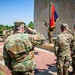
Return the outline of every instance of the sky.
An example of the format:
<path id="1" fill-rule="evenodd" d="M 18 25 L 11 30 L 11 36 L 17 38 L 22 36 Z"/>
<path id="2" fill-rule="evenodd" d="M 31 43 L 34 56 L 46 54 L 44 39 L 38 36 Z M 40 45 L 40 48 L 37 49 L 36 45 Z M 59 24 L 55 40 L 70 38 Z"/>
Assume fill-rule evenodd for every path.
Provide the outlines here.
<path id="1" fill-rule="evenodd" d="M 27 26 L 30 22 L 30 21 L 34 22 L 34 0 L 0 0 L 0 24 L 7 25 L 14 25 L 14 22 L 17 21 L 22 21 L 26 23 Z"/>

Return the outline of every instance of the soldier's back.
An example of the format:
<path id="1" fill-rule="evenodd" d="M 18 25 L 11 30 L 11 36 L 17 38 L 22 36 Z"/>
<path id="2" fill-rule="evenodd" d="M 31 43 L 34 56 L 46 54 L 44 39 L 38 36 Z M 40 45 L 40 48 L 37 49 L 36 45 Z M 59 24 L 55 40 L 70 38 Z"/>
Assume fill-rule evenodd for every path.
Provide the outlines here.
<path id="1" fill-rule="evenodd" d="M 62 32 L 62 33 L 58 35 L 59 42 L 58 40 L 59 44 L 59 56 L 61 56 L 64 55 L 62 56 L 70 55 L 70 45 L 71 41 L 73 38 L 73 36 L 72 35 L 65 32 Z"/>
<path id="2" fill-rule="evenodd" d="M 26 71 L 31 70 L 35 67 L 34 64 L 35 66 L 34 59 L 34 52 L 32 48 L 33 48 L 32 44 L 31 43 L 28 39 L 28 34 L 24 34 L 20 33 L 21 34 L 15 34 L 10 36 L 5 40 L 6 44 L 5 45 L 6 49 L 9 53 L 9 55 L 10 55 L 13 62 L 11 62 L 12 66 L 12 70 L 15 71 Z M 15 60 L 16 60 L 16 61 L 15 62 Z"/>

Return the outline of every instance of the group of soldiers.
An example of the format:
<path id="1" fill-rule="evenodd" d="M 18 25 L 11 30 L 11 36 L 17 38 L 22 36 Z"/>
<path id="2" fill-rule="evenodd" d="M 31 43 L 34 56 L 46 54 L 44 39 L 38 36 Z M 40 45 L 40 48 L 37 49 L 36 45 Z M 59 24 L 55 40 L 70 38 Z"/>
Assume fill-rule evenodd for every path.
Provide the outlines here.
<path id="1" fill-rule="evenodd" d="M 4 40 L 3 55 L 4 60 L 5 64 L 10 70 L 12 74 L 13 75 L 34 75 L 34 73 L 33 72 L 36 67 L 36 64 L 34 58 L 34 47 L 37 45 L 41 45 L 45 43 L 46 42 L 46 38 L 41 34 L 38 32 L 35 31 L 37 30 L 34 30 L 26 26 L 25 27 L 25 23 L 20 21 L 16 21 L 15 23 L 14 21 L 14 27 L 13 31 L 11 30 L 13 32 L 8 32 L 12 34 L 8 34 L 8 36 L 3 37 Z M 68 75 L 68 70 L 70 62 L 70 55 L 72 58 L 72 63 L 73 71 L 73 75 L 75 74 L 75 32 L 73 35 L 67 24 L 61 24 L 60 30 L 61 28 L 61 33 L 57 36 L 55 41 L 54 42 L 54 53 L 57 58 L 56 66 L 57 68 L 57 75 Z M 1 70 L 0 75 L 6 75 L 6 73 L 3 73 Z M 6 67 L 2 66 L 3 69 L 6 69 L 4 68 Z M 74 26 L 74 31 L 75 29 L 75 24 Z M 5 33 L 4 33 L 2 34 L 7 34 Z"/>
<path id="2" fill-rule="evenodd" d="M 10 29 L 3 28 L 2 30 L 2 34 L 1 39 L 2 37 L 3 41 L 9 36 L 13 34 L 14 34 L 14 28 L 10 28 Z M 30 28 L 28 26 L 27 27 L 25 23 L 24 28 L 25 29 L 24 33 L 33 34 L 35 34 L 36 30 L 34 30 Z"/>
<path id="3" fill-rule="evenodd" d="M 61 24 L 60 30 L 61 28 L 61 33 L 58 35 L 54 41 L 54 54 L 56 55 L 57 59 L 56 65 L 57 69 L 57 75 L 68 75 L 68 71 L 70 59 L 70 55 L 72 59 L 72 67 L 73 71 L 72 74 L 74 75 L 75 73 L 75 24 L 74 27 L 74 33 L 72 33 L 67 24 Z M 50 29 L 48 22 L 47 24 L 47 21 L 43 21 L 45 22 L 45 26 L 47 26 L 49 28 L 47 32 L 48 32 L 49 42 L 50 44 L 52 41 L 52 37 L 53 31 L 54 30 Z"/>

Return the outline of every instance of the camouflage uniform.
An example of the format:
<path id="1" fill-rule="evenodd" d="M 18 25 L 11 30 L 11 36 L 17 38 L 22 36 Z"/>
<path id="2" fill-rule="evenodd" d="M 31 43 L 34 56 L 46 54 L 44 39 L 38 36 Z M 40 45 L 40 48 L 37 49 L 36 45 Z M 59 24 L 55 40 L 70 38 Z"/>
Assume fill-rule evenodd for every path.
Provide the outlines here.
<path id="1" fill-rule="evenodd" d="M 2 35 L 3 40 L 5 40 L 7 38 L 7 34 L 8 30 L 5 28 L 4 30 L 3 28 Z"/>
<path id="2" fill-rule="evenodd" d="M 11 29 L 5 29 L 7 28 L 3 29 L 2 33 L 2 37 L 3 41 L 9 36 L 13 34 L 13 30 Z"/>
<path id="3" fill-rule="evenodd" d="M 0 50 L 0 75 L 6 75 L 6 68 L 4 62 L 3 56 L 3 52 L 4 51 Z"/>
<path id="4" fill-rule="evenodd" d="M 17 33 L 15 34 L 10 36 L 5 40 L 4 49 L 4 53 L 3 51 L 4 57 L 4 58 L 6 66 L 8 66 L 8 67 L 12 72 L 13 75 L 32 75 L 32 72 L 36 66 L 34 58 L 34 45 L 40 45 L 44 43 L 45 39 L 45 37 L 39 33 L 34 35 L 34 34 L 21 33 Z"/>
<path id="5" fill-rule="evenodd" d="M 9 30 L 9 36 L 14 34 L 14 29 L 12 28 L 10 29 Z"/>
<path id="6" fill-rule="evenodd" d="M 49 31 L 51 30 L 49 28 L 48 31 L 49 43 L 52 43 L 52 39 L 53 31 Z"/>
<path id="7" fill-rule="evenodd" d="M 56 66 L 57 68 L 57 75 L 68 75 L 68 71 L 70 58 L 70 44 L 73 38 L 73 36 L 69 33 L 65 31 L 66 32 L 63 32 L 58 35 L 54 45 L 54 52 L 57 58 Z M 65 27 L 64 23 L 63 26 Z"/>
<path id="8" fill-rule="evenodd" d="M 47 32 L 49 41 L 50 44 L 52 41 L 52 36 L 53 32 L 48 23 L 46 22 L 48 21 L 43 21 L 45 22 L 45 26 L 49 27 L 48 28 Z"/>
<path id="9" fill-rule="evenodd" d="M 74 40 L 73 40 L 71 45 L 71 49 L 72 53 L 71 51 L 72 63 L 72 67 L 74 75 L 75 73 L 75 31 L 73 35 L 74 36 Z"/>
<path id="10" fill-rule="evenodd" d="M 2 64 L 0 64 L 0 75 L 6 75 L 6 70 L 4 65 Z"/>

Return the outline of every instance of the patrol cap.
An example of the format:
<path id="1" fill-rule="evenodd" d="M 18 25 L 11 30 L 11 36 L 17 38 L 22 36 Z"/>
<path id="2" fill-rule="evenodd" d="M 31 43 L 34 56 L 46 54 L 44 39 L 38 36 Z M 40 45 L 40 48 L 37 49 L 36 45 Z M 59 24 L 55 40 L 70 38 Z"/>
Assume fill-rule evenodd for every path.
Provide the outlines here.
<path id="1" fill-rule="evenodd" d="M 15 21 L 14 24 L 15 29 L 16 28 L 20 28 L 25 26 L 25 23 L 21 21 Z"/>
<path id="2" fill-rule="evenodd" d="M 62 25 L 61 23 L 61 28 L 68 28 L 68 24 L 63 23 Z"/>

